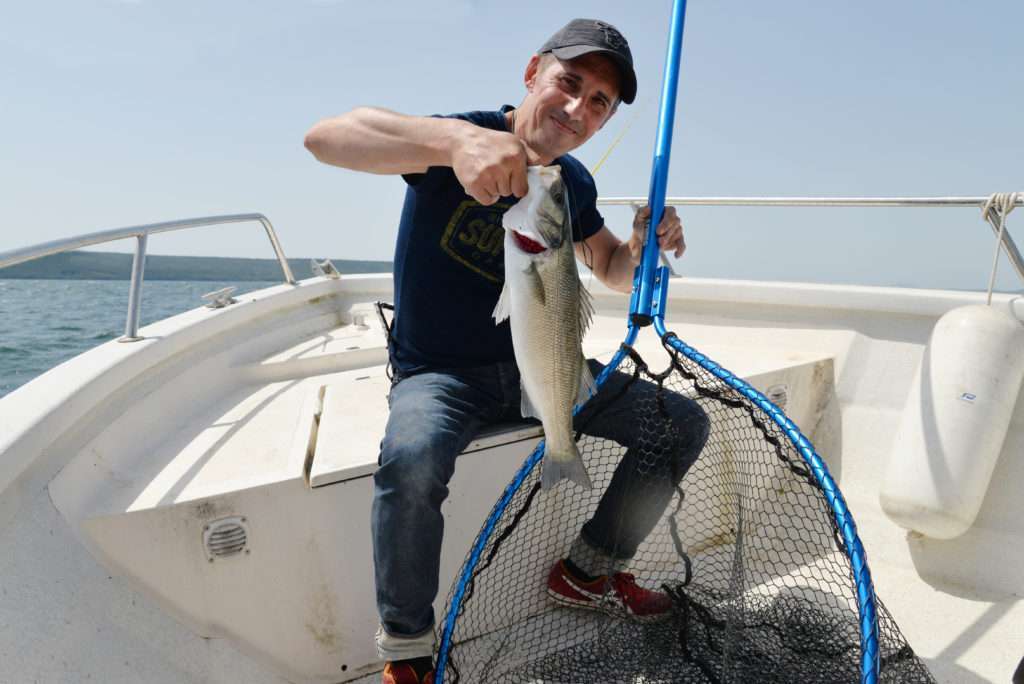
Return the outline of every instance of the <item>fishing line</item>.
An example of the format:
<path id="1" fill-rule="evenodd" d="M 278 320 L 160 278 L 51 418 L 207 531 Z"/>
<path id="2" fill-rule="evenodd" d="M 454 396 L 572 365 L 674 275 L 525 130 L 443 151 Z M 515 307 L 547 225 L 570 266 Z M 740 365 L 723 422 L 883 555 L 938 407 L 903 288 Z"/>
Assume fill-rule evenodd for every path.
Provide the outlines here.
<path id="1" fill-rule="evenodd" d="M 645 98 L 641 106 L 636 108 L 632 118 L 630 119 L 619 134 L 613 141 L 591 171 L 591 175 L 595 176 L 614 150 L 630 130 L 635 122 L 638 120 L 639 116 L 645 109 L 649 98 Z"/>
<path id="2" fill-rule="evenodd" d="M 636 107 L 632 116 L 601 157 L 590 172 L 592 177 L 596 175 L 610 156 L 614 150 L 629 132 L 642 113 L 646 110 L 646 106 L 651 98 L 645 97 L 640 104 Z M 589 293 L 592 286 L 594 274 L 593 269 L 593 257 L 592 250 L 587 243 L 583 240 L 581 249 L 589 255 L 584 257 L 584 262 L 590 271 L 587 281 L 586 289 Z"/>
<path id="3" fill-rule="evenodd" d="M 580 224 L 578 232 L 574 217 L 578 215 L 575 198 L 568 184 L 565 184 L 565 195 L 564 208 L 568 215 L 568 220 L 570 224 L 571 236 L 574 241 L 578 235 L 584 262 L 590 272 L 587 283 L 584 287 L 589 295 L 594 274 L 593 269 L 593 253 L 592 249 L 582 235 L 582 227 Z"/>

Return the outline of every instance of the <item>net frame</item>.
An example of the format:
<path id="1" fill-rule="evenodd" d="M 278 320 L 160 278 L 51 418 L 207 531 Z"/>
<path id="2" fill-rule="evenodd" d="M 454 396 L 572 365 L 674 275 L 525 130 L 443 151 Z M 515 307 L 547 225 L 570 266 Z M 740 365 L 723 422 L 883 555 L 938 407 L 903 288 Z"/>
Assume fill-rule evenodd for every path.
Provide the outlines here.
<path id="1" fill-rule="evenodd" d="M 820 490 L 832 516 L 833 532 L 837 545 L 849 560 L 856 593 L 860 646 L 860 681 L 864 684 L 877 684 L 881 670 L 879 638 L 879 610 L 865 550 L 859 537 L 853 516 L 837 484 L 811 442 L 784 412 L 762 393 L 748 383 L 683 341 L 665 327 L 663 316 L 667 296 L 668 268 L 660 267 L 656 280 L 653 326 L 666 348 L 685 357 L 749 400 L 760 413 L 760 417 L 775 425 L 800 457 L 809 477 Z M 443 684 L 451 650 L 454 646 L 453 635 L 464 602 L 472 591 L 473 579 L 494 559 L 482 557 L 496 533 L 503 534 L 497 527 L 512 501 L 521 491 L 524 484 L 542 460 L 545 440 L 541 440 L 503 491 L 474 542 L 452 589 L 442 627 L 436 662 L 435 684 Z M 631 323 L 622 346 L 594 383 L 599 390 L 609 376 L 623 364 L 641 329 Z M 499 540 L 492 550 L 492 555 L 500 545 Z M 574 414 L 582 410 L 577 405 Z M 509 533 L 515 525 L 503 531 Z"/>
<path id="2" fill-rule="evenodd" d="M 800 455 L 822 493 L 831 510 L 836 529 L 842 540 L 841 548 L 850 560 L 857 596 L 861 646 L 861 681 L 865 684 L 875 684 L 878 680 L 880 665 L 878 614 L 874 586 L 863 545 L 859 537 L 854 519 L 837 484 L 811 442 L 778 406 L 748 383 L 688 345 L 665 328 L 663 319 L 659 318 L 655 320 L 655 329 L 671 347 L 752 401 L 781 430 Z"/>

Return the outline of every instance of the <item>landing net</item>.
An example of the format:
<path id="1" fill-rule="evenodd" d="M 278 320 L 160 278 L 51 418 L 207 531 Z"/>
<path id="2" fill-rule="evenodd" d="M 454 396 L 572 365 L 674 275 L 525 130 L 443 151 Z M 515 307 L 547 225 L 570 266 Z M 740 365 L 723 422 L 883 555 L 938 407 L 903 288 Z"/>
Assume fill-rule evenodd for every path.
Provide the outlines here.
<path id="1" fill-rule="evenodd" d="M 669 595 L 672 609 L 656 617 L 638 618 L 608 603 L 602 610 L 571 608 L 554 603 L 547 593 L 548 571 L 564 556 L 584 523 L 589 520 L 627 448 L 611 441 L 585 436 L 577 438 L 595 488 L 589 491 L 564 482 L 551 491 L 540 491 L 539 451 L 528 460 L 492 513 L 451 592 L 439 659 L 445 684 L 492 682 L 551 684 L 571 683 L 804 682 L 934 682 L 868 584 L 858 580 L 861 550 L 848 548 L 856 533 L 837 521 L 837 490 L 821 464 L 810 463 L 792 437 L 766 411 L 763 401 L 705 368 L 680 350 L 693 352 L 669 332 L 661 339 L 669 355 L 667 369 L 655 373 L 633 349 L 625 346 L 619 371 L 656 387 L 631 407 L 642 434 L 638 448 L 655 478 L 672 476 L 657 455 L 678 428 L 665 408 L 672 393 L 695 399 L 710 419 L 710 435 L 701 454 L 679 483 L 661 518 L 626 567 L 607 567 L 607 575 L 621 569 L 634 575 L 642 586 Z M 866 605 L 877 614 L 877 639 L 868 640 L 879 656 L 865 658 L 862 616 Z M 631 486 L 648 487 L 653 480 L 644 477 Z"/>

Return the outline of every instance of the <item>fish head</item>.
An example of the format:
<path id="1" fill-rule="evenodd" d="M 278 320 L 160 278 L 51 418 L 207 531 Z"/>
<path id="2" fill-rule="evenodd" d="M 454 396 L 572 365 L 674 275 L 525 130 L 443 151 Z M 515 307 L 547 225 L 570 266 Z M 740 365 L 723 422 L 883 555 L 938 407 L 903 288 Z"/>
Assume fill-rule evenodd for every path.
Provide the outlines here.
<path id="1" fill-rule="evenodd" d="M 503 226 L 513 239 L 507 241 L 506 249 L 511 247 L 534 260 L 541 260 L 570 241 L 565 187 L 559 166 L 529 167 L 527 171 L 528 192 L 520 201 L 506 212 L 503 218 Z"/>

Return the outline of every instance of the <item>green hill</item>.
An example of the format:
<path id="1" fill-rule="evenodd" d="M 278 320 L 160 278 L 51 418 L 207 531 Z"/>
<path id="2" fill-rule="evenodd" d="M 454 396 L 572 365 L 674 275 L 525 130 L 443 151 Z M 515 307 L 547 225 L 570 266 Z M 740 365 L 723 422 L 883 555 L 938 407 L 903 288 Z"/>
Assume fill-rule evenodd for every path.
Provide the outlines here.
<path id="1" fill-rule="evenodd" d="M 277 281 L 284 279 L 278 260 L 272 259 L 171 256 L 151 255 L 146 258 L 145 280 L 232 281 Z M 65 279 L 88 280 L 130 280 L 133 255 L 118 253 L 71 251 L 0 269 L 0 279 Z M 372 273 L 391 272 L 392 262 L 332 259 L 333 263 L 340 273 Z M 312 277 L 311 259 L 289 259 L 289 263 L 296 279 Z"/>

